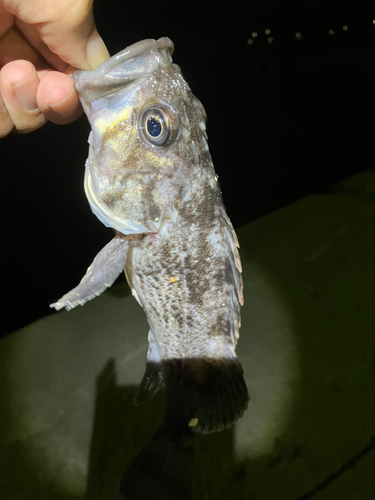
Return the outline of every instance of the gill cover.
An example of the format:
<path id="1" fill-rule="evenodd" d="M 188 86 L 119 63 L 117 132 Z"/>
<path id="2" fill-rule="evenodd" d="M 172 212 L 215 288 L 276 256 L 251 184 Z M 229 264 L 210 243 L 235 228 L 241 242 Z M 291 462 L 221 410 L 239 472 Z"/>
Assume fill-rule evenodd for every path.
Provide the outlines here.
<path id="1" fill-rule="evenodd" d="M 156 40 L 145 40 L 137 43 L 116 54 L 93 71 L 76 71 L 73 75 L 83 108 L 89 120 L 92 129 L 89 138 L 89 155 L 86 163 L 85 180 L 85 192 L 92 211 L 105 226 L 111 227 L 124 234 L 151 232 L 158 232 L 166 210 L 164 199 L 160 194 L 162 187 L 163 168 L 171 168 L 173 161 L 170 154 L 165 155 L 156 149 L 169 146 L 177 136 L 178 122 L 173 109 L 168 102 L 160 104 L 160 93 L 153 96 L 155 85 L 163 68 L 168 67 L 166 72 L 170 81 L 179 70 L 172 62 L 173 42 L 167 38 Z M 155 101 L 153 105 L 147 104 L 153 97 Z"/>

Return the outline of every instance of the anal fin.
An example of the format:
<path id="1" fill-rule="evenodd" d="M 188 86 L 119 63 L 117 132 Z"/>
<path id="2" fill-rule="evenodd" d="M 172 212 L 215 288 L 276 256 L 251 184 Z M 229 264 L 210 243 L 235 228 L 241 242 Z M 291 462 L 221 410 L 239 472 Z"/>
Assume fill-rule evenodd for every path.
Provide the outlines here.
<path id="1" fill-rule="evenodd" d="M 147 355 L 146 370 L 135 397 L 134 403 L 137 405 L 143 402 L 155 394 L 163 386 L 163 379 L 161 371 L 161 361 L 156 342 L 152 330 L 150 330 L 148 335 L 149 345 Z"/>
<path id="2" fill-rule="evenodd" d="M 160 363 L 156 363 L 152 361 L 147 361 L 145 373 L 141 382 L 138 388 L 134 401 L 136 405 L 140 404 L 155 394 L 161 388 L 163 384 L 163 380 L 161 372 L 161 367 Z"/>

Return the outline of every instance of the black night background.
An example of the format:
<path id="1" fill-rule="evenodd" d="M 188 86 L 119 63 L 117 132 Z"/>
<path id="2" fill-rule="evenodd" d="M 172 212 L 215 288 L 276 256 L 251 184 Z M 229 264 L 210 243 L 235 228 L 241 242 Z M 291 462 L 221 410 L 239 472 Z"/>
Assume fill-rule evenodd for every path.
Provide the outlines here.
<path id="1" fill-rule="evenodd" d="M 375 56 L 375 8 L 373 2 L 323 1 L 262 1 L 194 4 L 186 2 L 144 4 L 117 0 L 96 0 L 95 16 L 98 29 L 112 54 L 143 38 L 171 37 L 175 45 L 174 61 L 179 65 L 193 92 L 204 104 L 208 117 L 207 128 L 211 153 L 221 186 L 227 211 L 236 228 L 310 193 L 329 191 L 334 183 L 358 172 L 373 169 Z M 1 286 L 3 295 L 1 335 L 5 335 L 53 312 L 48 306 L 77 284 L 95 255 L 112 238 L 112 232 L 101 224 L 91 212 L 83 191 L 83 179 L 89 129 L 86 117 L 82 116 L 77 122 L 67 126 L 49 124 L 27 135 L 13 133 L 0 141 L 2 176 L 1 204 L 2 224 Z"/>

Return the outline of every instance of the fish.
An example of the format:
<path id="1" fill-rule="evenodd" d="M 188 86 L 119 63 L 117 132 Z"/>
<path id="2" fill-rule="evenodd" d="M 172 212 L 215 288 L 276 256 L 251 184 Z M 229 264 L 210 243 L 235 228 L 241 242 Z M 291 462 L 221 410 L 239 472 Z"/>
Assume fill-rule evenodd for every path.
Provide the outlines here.
<path id="1" fill-rule="evenodd" d="M 75 71 L 73 75 L 83 109 L 90 123 L 89 152 L 85 167 L 84 189 L 92 211 L 104 225 L 114 230 L 115 236 L 97 255 L 79 284 L 51 306 L 58 310 L 62 308 L 69 310 L 94 298 L 111 286 L 123 270 L 134 297 L 145 311 L 149 325 L 146 369 L 135 398 L 136 405 L 145 401 L 165 385 L 167 427 L 188 432 L 212 433 L 230 427 L 246 410 L 249 398 L 243 370 L 235 351 L 240 330 L 240 309 L 244 301 L 241 263 L 237 236 L 225 209 L 222 194 L 209 150 L 206 129 L 206 113 L 202 104 L 193 94 L 178 65 L 172 61 L 173 43 L 167 36 L 156 40 L 148 39 L 135 43 L 112 57 L 92 71 Z"/>

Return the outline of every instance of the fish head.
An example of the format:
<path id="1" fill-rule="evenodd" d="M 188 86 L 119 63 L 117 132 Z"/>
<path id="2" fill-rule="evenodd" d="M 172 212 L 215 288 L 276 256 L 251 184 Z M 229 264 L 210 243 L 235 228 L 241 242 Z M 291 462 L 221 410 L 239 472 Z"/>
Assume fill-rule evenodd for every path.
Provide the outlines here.
<path id="1" fill-rule="evenodd" d="M 90 122 L 89 155 L 86 163 L 85 190 L 92 210 L 104 224 L 125 234 L 157 232 L 164 221 L 170 217 L 177 200 L 181 198 L 189 178 L 202 161 L 211 164 L 205 133 L 205 111 L 199 100 L 193 95 L 178 66 L 172 62 L 173 44 L 167 37 L 156 40 L 145 40 L 137 43 L 116 54 L 93 71 L 76 71 L 73 75 L 83 108 Z"/>

